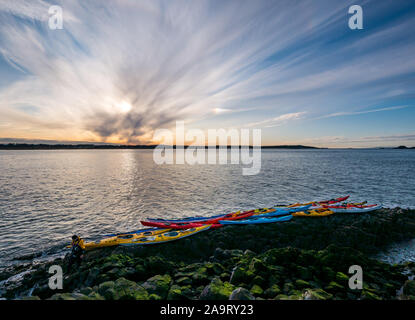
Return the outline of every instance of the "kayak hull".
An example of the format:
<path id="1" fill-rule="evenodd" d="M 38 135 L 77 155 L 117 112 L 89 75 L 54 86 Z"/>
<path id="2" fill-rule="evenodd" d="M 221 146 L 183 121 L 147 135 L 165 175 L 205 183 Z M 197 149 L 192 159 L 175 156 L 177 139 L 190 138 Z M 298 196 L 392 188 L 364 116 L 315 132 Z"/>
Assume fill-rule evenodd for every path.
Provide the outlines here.
<path id="1" fill-rule="evenodd" d="M 156 229 L 139 233 L 131 233 L 119 234 L 111 237 L 107 237 L 103 239 L 97 241 L 89 242 L 85 242 L 82 247 L 83 249 L 88 250 L 99 248 L 115 246 L 125 243 L 127 243 L 134 239 L 138 239 L 151 236 L 156 236 L 163 233 L 171 231 L 172 229 L 164 228 L 162 229 Z"/>
<path id="2" fill-rule="evenodd" d="M 212 229 L 213 229 L 221 227 L 217 222 L 208 224 L 209 223 L 179 223 L 159 222 L 145 221 L 141 221 L 141 223 L 145 226 L 150 226 L 158 228 L 165 229 L 183 230 L 187 229 L 200 227 L 206 225 L 210 225 Z"/>
<path id="3" fill-rule="evenodd" d="M 291 220 L 293 216 L 292 215 L 289 215 L 285 216 L 272 218 L 274 217 L 263 217 L 251 218 L 246 220 L 226 221 L 228 220 L 220 221 L 219 222 L 220 224 L 227 225 L 242 225 L 255 224 L 274 223 L 279 222 L 283 222 Z"/>
<path id="4" fill-rule="evenodd" d="M 239 219 L 247 217 L 248 215 L 252 215 L 266 213 L 275 211 L 275 208 L 263 208 L 259 209 L 255 209 L 243 212 L 239 211 L 233 213 L 227 214 L 218 215 L 207 217 L 191 217 L 180 219 L 171 219 L 149 218 L 146 219 L 150 222 L 165 223 L 191 223 L 210 224 L 214 224 L 218 222 L 216 221 L 222 220 Z"/>
<path id="5" fill-rule="evenodd" d="M 148 245 L 164 243 L 173 241 L 188 237 L 196 234 L 210 229 L 212 225 L 203 225 L 198 227 L 184 230 L 172 230 L 155 236 L 140 238 L 142 239 L 135 239 L 129 242 L 121 244 L 122 246 L 143 245 Z"/>
<path id="6" fill-rule="evenodd" d="M 381 206 L 370 206 L 372 207 L 367 207 L 361 208 L 357 207 L 339 208 L 330 208 L 330 210 L 336 213 L 363 213 L 370 212 L 381 209 L 383 207 Z"/>
<path id="7" fill-rule="evenodd" d="M 334 213 L 333 211 L 328 209 L 323 208 L 321 209 L 313 209 L 305 211 L 295 212 L 291 214 L 292 216 L 299 217 L 319 217 L 332 215 Z"/>
<path id="8" fill-rule="evenodd" d="M 140 229 L 132 231 L 125 232 L 112 234 L 103 235 L 103 237 L 115 237 L 120 235 L 133 234 L 147 234 L 148 232 L 157 231 L 160 229 L 154 227 L 154 228 L 150 228 Z"/>
<path id="9" fill-rule="evenodd" d="M 302 206 L 306 205 L 319 206 L 326 204 L 327 205 L 345 201 L 346 200 L 350 197 L 349 194 L 348 196 L 342 197 L 337 198 L 323 201 L 318 201 L 310 202 L 302 204 L 300 203 L 296 203 L 288 206 L 291 207 L 295 207 Z"/>

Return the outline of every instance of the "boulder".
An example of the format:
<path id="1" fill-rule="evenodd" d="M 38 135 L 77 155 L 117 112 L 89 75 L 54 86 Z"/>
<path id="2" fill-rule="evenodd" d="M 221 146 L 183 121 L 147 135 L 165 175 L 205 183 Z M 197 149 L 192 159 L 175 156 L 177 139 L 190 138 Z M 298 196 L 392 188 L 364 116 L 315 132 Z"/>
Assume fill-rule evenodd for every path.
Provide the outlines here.
<path id="1" fill-rule="evenodd" d="M 254 276 L 255 276 L 253 272 L 245 269 L 246 268 L 238 266 L 234 268 L 231 274 L 230 281 L 231 284 L 248 283 L 250 283 Z"/>
<path id="2" fill-rule="evenodd" d="M 171 276 L 167 274 L 165 275 L 157 275 L 150 278 L 144 283 L 143 282 L 142 287 L 150 294 L 155 294 L 159 296 L 163 299 L 166 299 L 167 295 L 169 291 L 170 285 L 172 281 Z"/>
<path id="3" fill-rule="evenodd" d="M 371 291 L 367 290 L 364 290 L 362 291 L 361 300 L 382 300 L 382 298 L 375 293 Z"/>
<path id="4" fill-rule="evenodd" d="M 313 279 L 312 278 L 312 273 L 310 269 L 302 266 L 297 266 L 297 271 L 299 275 L 300 279 L 309 280 Z"/>
<path id="5" fill-rule="evenodd" d="M 321 289 L 308 289 L 304 292 L 303 297 L 303 299 L 306 300 L 328 300 L 333 298 L 333 295 Z"/>
<path id="6" fill-rule="evenodd" d="M 101 272 L 101 271 L 102 270 L 97 267 L 93 267 L 89 272 L 84 284 L 86 286 L 93 286 L 96 282 L 97 278 Z"/>
<path id="7" fill-rule="evenodd" d="M 205 287 L 200 295 L 200 300 L 227 300 L 230 296 L 233 290 L 234 290 L 234 286 L 231 284 L 227 282 L 223 282 L 218 278 L 214 278 L 209 285 Z"/>
<path id="8" fill-rule="evenodd" d="M 98 293 L 108 300 L 148 300 L 148 294 L 146 290 L 141 286 L 134 282 L 124 278 L 120 278 L 115 281 L 108 281 L 100 284 L 98 288 Z"/>
<path id="9" fill-rule="evenodd" d="M 91 300 L 105 300 L 103 296 L 102 296 L 96 292 L 92 292 L 88 294 L 88 296 L 90 299 Z"/>
<path id="10" fill-rule="evenodd" d="M 265 290 L 264 295 L 269 298 L 273 298 L 280 294 L 281 292 L 281 290 L 277 284 L 273 284 L 272 286 Z"/>
<path id="11" fill-rule="evenodd" d="M 47 300 L 91 300 L 91 298 L 81 293 L 58 293 L 56 294 L 55 294 Z"/>
<path id="12" fill-rule="evenodd" d="M 345 291 L 345 287 L 341 285 L 334 281 L 332 281 L 328 284 L 329 285 L 325 287 L 325 291 L 327 291 L 331 293 L 334 293 L 341 292 Z"/>
<path id="13" fill-rule="evenodd" d="M 258 296 L 262 295 L 264 291 L 263 290 L 259 285 L 254 284 L 250 290 L 250 291 L 254 296 Z"/>
<path id="14" fill-rule="evenodd" d="M 308 288 L 311 287 L 310 283 L 301 279 L 297 279 L 295 282 L 295 287 L 299 288 L 300 289 Z"/>
<path id="15" fill-rule="evenodd" d="M 167 300 L 182 300 L 186 299 L 185 295 L 182 293 L 182 289 L 180 286 L 176 285 L 172 285 L 169 290 L 167 297 Z"/>
<path id="16" fill-rule="evenodd" d="M 255 298 L 247 289 L 239 287 L 232 291 L 231 296 L 230 294 L 229 300 L 255 300 Z"/>
<path id="17" fill-rule="evenodd" d="M 20 298 L 20 300 L 41 300 L 40 297 L 36 296 L 27 296 Z"/>
<path id="18" fill-rule="evenodd" d="M 208 282 L 209 284 L 209 278 L 207 272 L 207 268 L 205 267 L 199 267 L 192 275 L 192 279 L 195 285 L 206 285 Z"/>
<path id="19" fill-rule="evenodd" d="M 114 299 L 114 288 L 115 284 L 114 281 L 107 281 L 102 283 L 101 283 L 98 288 L 98 293 L 104 297 L 104 298 L 109 300 Z"/>
<path id="20" fill-rule="evenodd" d="M 88 295 L 93 292 L 93 289 L 90 287 L 83 287 L 85 288 L 81 288 L 80 291 L 82 294 Z"/>
<path id="21" fill-rule="evenodd" d="M 191 285 L 192 283 L 192 279 L 188 277 L 182 277 L 178 279 L 174 282 L 181 286 Z"/>
<path id="22" fill-rule="evenodd" d="M 403 288 L 403 294 L 407 296 L 414 296 L 415 294 L 415 280 L 407 280 L 404 285 Z"/>
<path id="23" fill-rule="evenodd" d="M 338 283 L 343 284 L 347 284 L 349 280 L 349 276 L 348 276 L 345 274 L 341 272 L 337 272 L 335 278 Z"/>
<path id="24" fill-rule="evenodd" d="M 268 270 L 268 269 L 265 263 L 261 260 L 257 258 L 253 258 L 250 263 L 249 268 L 249 270 L 253 272 L 254 274 L 258 274 L 263 272 L 267 272 Z"/>

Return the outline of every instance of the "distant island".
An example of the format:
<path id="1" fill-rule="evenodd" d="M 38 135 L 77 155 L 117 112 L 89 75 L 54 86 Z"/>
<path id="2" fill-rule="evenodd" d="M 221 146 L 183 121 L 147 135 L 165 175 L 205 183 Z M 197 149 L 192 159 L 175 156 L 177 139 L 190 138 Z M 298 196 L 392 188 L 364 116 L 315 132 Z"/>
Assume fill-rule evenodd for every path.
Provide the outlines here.
<path id="1" fill-rule="evenodd" d="M 99 144 L 89 143 L 67 144 L 61 143 L 55 144 L 39 143 L 41 144 L 21 143 L 8 143 L 4 144 L 0 144 L 0 150 L 49 150 L 72 149 L 154 149 L 159 145 L 129 145 L 107 144 L 103 143 Z M 297 149 L 330 149 L 326 147 L 319 147 L 299 145 L 273 145 L 271 146 L 261 146 L 261 149 L 288 149 L 292 150 Z M 367 148 L 370 149 L 396 149 L 411 150 L 415 149 L 415 147 L 400 146 L 396 147 L 385 147 Z M 348 149 L 352 150 L 361 148 L 339 148 L 342 149 Z M 231 146 L 225 146 L 230 150 Z M 197 148 L 209 148 L 206 146 L 202 147 Z M 175 149 L 178 147 L 174 145 L 173 148 Z M 217 145 L 216 148 L 223 147 Z M 184 146 L 184 148 L 188 148 L 190 146 Z M 249 148 L 253 148 L 251 145 Z"/>
<path id="2" fill-rule="evenodd" d="M 102 144 L 38 144 L 16 143 L 10 143 L 6 144 L 0 144 L 0 150 L 33 150 L 40 149 L 45 150 L 68 149 L 153 149 L 157 147 L 157 145 L 124 145 Z M 275 146 L 262 146 L 261 149 L 328 149 L 309 146 L 297 145 L 279 145 Z M 217 149 L 222 146 L 216 146 Z M 231 148 L 231 146 L 227 146 L 227 148 Z M 177 148 L 174 145 L 173 148 Z M 189 146 L 185 146 L 186 149 Z M 249 148 L 253 148 L 250 145 Z"/>

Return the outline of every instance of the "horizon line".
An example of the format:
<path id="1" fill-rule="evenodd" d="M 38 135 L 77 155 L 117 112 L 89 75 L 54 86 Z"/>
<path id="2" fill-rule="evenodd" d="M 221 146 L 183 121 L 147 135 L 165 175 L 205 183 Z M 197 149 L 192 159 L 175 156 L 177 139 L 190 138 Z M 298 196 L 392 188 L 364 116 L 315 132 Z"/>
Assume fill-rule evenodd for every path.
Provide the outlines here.
<path id="1" fill-rule="evenodd" d="M 157 147 L 170 147 L 174 149 L 187 148 L 192 147 L 196 149 L 223 148 L 229 149 L 236 148 L 241 149 L 239 148 L 247 147 L 251 149 L 257 148 L 270 149 L 274 148 L 285 149 L 415 149 L 415 146 L 406 146 L 404 145 L 385 147 L 380 146 L 376 147 L 322 147 L 310 146 L 298 144 L 268 145 L 255 146 L 249 145 L 216 145 L 212 146 L 206 145 L 207 146 L 184 145 L 154 145 L 156 144 L 140 145 L 117 144 L 111 143 L 48 143 L 11 143 L 6 143 L 0 144 L 0 150 L 15 149 L 154 149 Z"/>

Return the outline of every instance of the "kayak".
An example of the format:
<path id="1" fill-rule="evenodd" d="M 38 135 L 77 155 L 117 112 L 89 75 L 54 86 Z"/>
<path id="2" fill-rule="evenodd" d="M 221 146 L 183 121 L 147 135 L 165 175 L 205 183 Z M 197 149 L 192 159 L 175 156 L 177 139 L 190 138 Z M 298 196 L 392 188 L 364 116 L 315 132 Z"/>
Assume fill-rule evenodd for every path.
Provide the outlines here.
<path id="1" fill-rule="evenodd" d="M 212 229 L 217 228 L 222 226 L 217 223 L 207 223 L 191 222 L 177 223 L 163 222 L 143 221 L 139 221 L 145 226 L 149 226 L 159 228 L 165 228 L 174 229 L 176 230 L 181 229 L 181 230 L 200 227 L 206 225 L 210 225 Z"/>
<path id="2" fill-rule="evenodd" d="M 181 220 L 175 220 L 173 221 L 169 220 L 165 220 L 157 219 L 159 220 L 140 221 L 144 226 L 148 226 L 162 228 L 185 229 L 177 226 L 186 225 L 192 225 L 189 227 L 193 227 L 205 224 L 214 224 L 212 225 L 218 224 L 218 220 L 231 220 L 244 219 L 249 217 L 256 213 L 264 213 L 271 212 L 271 209 L 255 209 L 257 210 L 252 210 L 244 212 L 239 212 L 222 215 L 218 217 L 211 218 L 209 217 L 203 220 L 194 220 L 187 219 L 183 221 Z"/>
<path id="3" fill-rule="evenodd" d="M 181 223 L 182 222 L 197 222 L 204 221 L 212 219 L 224 217 L 227 214 L 220 214 L 222 215 L 218 215 L 206 217 L 187 217 L 179 219 L 173 219 L 153 218 L 147 218 L 148 221 L 161 222 Z M 232 213 L 231 214 L 241 213 L 240 212 L 239 210 L 238 212 Z"/>
<path id="4" fill-rule="evenodd" d="M 103 235 L 103 237 L 113 237 L 121 235 L 130 234 L 137 234 L 152 235 L 147 232 L 157 231 L 161 229 L 159 228 L 146 228 L 144 229 L 140 229 L 132 231 L 119 233 Z"/>
<path id="5" fill-rule="evenodd" d="M 382 208 L 382 206 L 380 205 L 371 205 L 367 206 L 353 206 L 355 207 L 349 206 L 342 206 L 344 207 L 339 206 L 331 207 L 326 207 L 330 210 L 336 213 L 360 213 L 371 212 Z"/>
<path id="6" fill-rule="evenodd" d="M 165 233 L 171 231 L 171 229 L 165 229 L 155 229 L 151 231 L 147 231 L 139 233 L 120 234 L 100 240 L 96 241 L 89 242 L 85 242 L 80 246 L 85 250 L 91 250 L 96 248 L 100 248 L 114 246 L 129 242 L 133 239 L 146 238 L 144 237 L 154 236 Z"/>
<path id="7" fill-rule="evenodd" d="M 256 224 L 273 223 L 278 222 L 282 222 L 291 220 L 293 216 L 291 215 L 285 215 L 287 216 L 279 217 L 263 217 L 253 218 L 242 220 L 238 220 L 234 221 L 230 220 L 220 220 L 219 223 L 225 225 L 239 225 Z"/>
<path id="8" fill-rule="evenodd" d="M 151 222 L 174 223 L 206 223 L 210 224 L 211 223 L 215 223 L 222 219 L 235 218 L 233 217 L 243 216 L 250 213 L 255 214 L 259 214 L 273 212 L 276 210 L 273 208 L 260 208 L 258 209 L 254 209 L 243 212 L 239 211 L 227 214 L 224 214 L 206 217 L 190 217 L 179 219 L 173 219 L 151 218 L 146 219 Z"/>
<path id="9" fill-rule="evenodd" d="M 325 208 L 336 208 L 340 209 L 351 208 L 370 208 L 378 206 L 377 204 L 370 204 L 352 203 L 341 203 L 343 204 L 332 205 L 334 204 L 328 205 L 324 204 L 320 207 Z"/>
<path id="10" fill-rule="evenodd" d="M 319 208 L 321 209 L 313 209 L 304 211 L 296 212 L 292 213 L 292 216 L 300 216 L 311 217 L 326 216 L 330 215 L 334 213 L 332 210 L 324 208 Z"/>
<path id="11" fill-rule="evenodd" d="M 285 209 L 278 208 L 274 211 L 263 213 L 255 214 L 250 218 L 248 219 L 251 219 L 259 217 L 273 217 L 289 215 L 292 213 L 300 211 L 308 210 L 311 206 L 312 205 L 306 205 L 306 206 L 287 208 L 283 208 Z"/>
<path id="12" fill-rule="evenodd" d="M 168 242 L 180 239 L 194 235 L 200 232 L 205 231 L 211 228 L 211 225 L 203 225 L 201 226 L 184 230 L 173 230 L 169 231 L 153 236 L 135 238 L 128 242 L 120 244 L 124 246 L 135 245 L 146 245 L 162 243 Z"/>
<path id="13" fill-rule="evenodd" d="M 150 222 L 171 223 L 198 223 L 202 224 L 211 223 L 215 224 L 218 221 L 222 219 L 224 220 L 230 218 L 241 216 L 248 214 L 253 213 L 254 216 L 259 215 L 270 213 L 270 216 L 284 215 L 288 212 L 289 213 L 297 211 L 304 210 L 308 209 L 312 204 L 301 207 L 293 207 L 285 206 L 268 208 L 264 208 L 254 209 L 242 212 L 238 211 L 233 213 L 227 214 L 218 215 L 206 217 L 190 217 L 179 219 L 173 219 L 151 218 L 146 219 Z M 151 224 L 144 224 L 149 226 Z"/>
<path id="14" fill-rule="evenodd" d="M 344 202 L 341 204 L 338 205 L 341 206 L 362 206 L 367 205 L 367 201 L 363 201 L 363 202 L 356 203 L 348 202 Z"/>
<path id="15" fill-rule="evenodd" d="M 300 204 L 302 203 L 296 203 L 289 205 L 278 205 L 274 206 L 275 208 L 282 207 L 295 207 L 307 205 L 318 206 L 320 206 L 324 204 L 332 204 L 340 202 L 347 200 L 350 196 L 348 194 L 348 196 L 336 198 L 328 200 L 320 201 L 314 201 L 306 203 Z"/>

